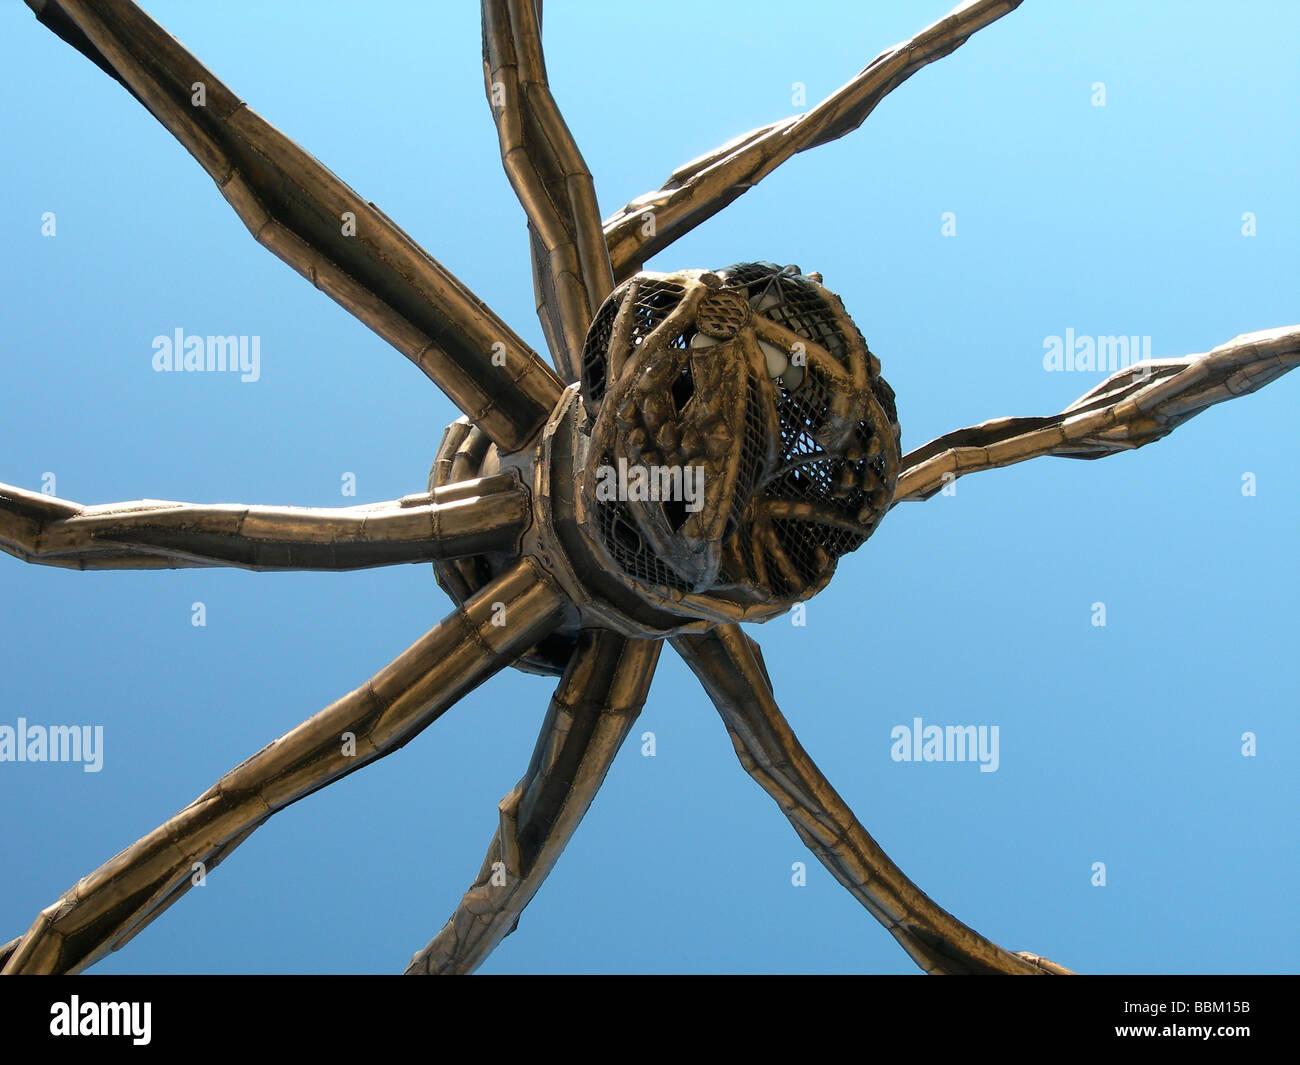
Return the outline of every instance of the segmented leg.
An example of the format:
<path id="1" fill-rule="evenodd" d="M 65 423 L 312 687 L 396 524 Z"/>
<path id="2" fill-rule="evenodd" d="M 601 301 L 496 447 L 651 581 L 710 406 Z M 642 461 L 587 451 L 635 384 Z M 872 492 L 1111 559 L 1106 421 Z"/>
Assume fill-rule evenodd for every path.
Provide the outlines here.
<path id="1" fill-rule="evenodd" d="M 147 500 L 90 507 L 0 484 L 0 549 L 27 562 L 77 569 L 137 569 L 227 566 L 256 570 L 342 570 L 471 556 L 496 551 L 514 551 L 530 520 L 528 494 L 512 475 L 500 474 L 389 502 L 348 508 L 263 507 L 238 504 L 204 505 Z"/>
<path id="2" fill-rule="evenodd" d="M 920 68 L 954 51 L 976 32 L 1020 5 L 1020 0 L 967 0 L 943 18 L 909 39 L 881 53 L 851 81 L 809 111 L 751 131 L 680 167 L 659 190 L 639 196 L 603 222 L 616 284 L 637 272 L 645 261 L 718 212 L 795 154 L 839 138 L 859 127 L 879 102 Z"/>
<path id="3" fill-rule="evenodd" d="M 1204 354 L 1138 363 L 1111 376 L 1058 415 L 1047 417 L 999 418 L 937 438 L 903 457 L 893 503 L 928 499 L 958 476 L 1013 464 L 1044 455 L 1090 459 L 1133 450 L 1160 439 L 1197 414 L 1215 404 L 1253 392 L 1300 364 L 1300 324 L 1240 335 Z"/>
<path id="4" fill-rule="evenodd" d="M 4 967 L 4 973 L 76 973 L 128 940 L 189 889 L 196 862 L 209 869 L 276 812 L 316 790 L 403 746 L 469 692 L 554 628 L 566 602 L 551 580 L 529 559 L 521 561 L 425 635 L 369 681 L 253 755 L 179 813 L 84 878 L 39 915 Z"/>
<path id="5" fill-rule="evenodd" d="M 342 182 L 322 164 L 256 114 L 164 30 L 131 2 L 96 3 L 89 0 L 26 0 L 41 22 L 123 84 L 181 143 L 207 171 L 255 238 L 409 358 L 505 451 L 519 450 L 545 422 L 563 389 L 557 376 L 510 328 L 378 209 Z"/>
<path id="6" fill-rule="evenodd" d="M 984 938 L 938 906 L 904 875 L 869 835 L 799 743 L 777 705 L 759 648 L 737 625 L 727 625 L 702 636 L 678 636 L 672 644 L 700 680 L 719 711 L 745 770 L 776 800 L 802 840 L 834 876 L 880 921 L 925 972 L 933 974 L 997 973 L 1012 974 L 1067 973 L 1066 969 L 1033 955 L 1011 953 Z"/>
<path id="7" fill-rule="evenodd" d="M 440 933 L 410 961 L 407 975 L 471 973 L 512 930 L 573 835 L 604 780 L 612 761 L 643 707 L 661 648 L 660 641 L 630 640 L 606 630 L 583 630 L 577 649 L 551 701 L 527 774 L 499 804 L 500 823 L 477 879 Z"/>
<path id="8" fill-rule="evenodd" d="M 540 4 L 530 0 L 482 0 L 485 81 L 506 172 L 528 218 L 538 312 L 556 367 L 567 381 L 577 380 L 581 372 L 581 355 L 586 332 L 597 309 L 614 284 L 592 177 L 549 89 L 541 43 Z"/>

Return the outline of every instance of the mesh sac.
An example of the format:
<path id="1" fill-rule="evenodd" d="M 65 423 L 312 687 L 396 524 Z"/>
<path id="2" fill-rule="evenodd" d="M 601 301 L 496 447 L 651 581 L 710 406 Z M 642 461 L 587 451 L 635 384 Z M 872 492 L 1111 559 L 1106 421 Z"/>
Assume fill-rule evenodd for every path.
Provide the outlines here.
<path id="1" fill-rule="evenodd" d="M 887 475 L 886 453 L 898 447 L 897 413 L 892 390 L 879 375 L 879 363 L 836 296 L 794 268 L 758 262 L 737 264 L 718 272 L 723 290 L 740 293 L 756 312 L 822 347 L 851 374 L 856 361 L 864 364 L 871 391 L 888 421 L 893 440 L 877 440 L 872 425 L 860 421 L 844 448 L 828 454 L 816 440 L 826 425 L 832 397 L 829 384 L 809 367 L 797 390 L 778 382 L 779 457 L 769 466 L 767 426 L 759 383 L 751 379 L 742 430 L 740 469 L 727 523 L 728 561 L 719 576 L 720 585 L 756 586 L 760 551 L 769 595 L 791 599 L 824 582 L 837 559 L 864 543 L 890 503 L 882 489 Z M 584 346 L 582 390 L 591 412 L 605 397 L 616 320 L 626 300 L 632 299 L 630 328 L 618 360 L 624 366 L 646 336 L 661 325 L 685 294 L 685 288 L 670 281 L 638 275 L 618 288 L 597 313 Z M 643 583 L 677 589 L 687 587 L 679 575 L 655 555 L 638 530 L 633 513 L 625 502 L 601 502 L 597 528 L 610 555 L 624 573 Z M 754 531 L 767 503 L 814 504 L 836 517 L 833 525 L 812 517 L 769 518 L 770 528 L 784 560 L 778 559 Z M 697 326 L 708 335 L 726 331 L 731 318 L 712 311 L 719 321 L 704 320 L 688 325 L 669 344 L 676 349 L 688 348 Z"/>

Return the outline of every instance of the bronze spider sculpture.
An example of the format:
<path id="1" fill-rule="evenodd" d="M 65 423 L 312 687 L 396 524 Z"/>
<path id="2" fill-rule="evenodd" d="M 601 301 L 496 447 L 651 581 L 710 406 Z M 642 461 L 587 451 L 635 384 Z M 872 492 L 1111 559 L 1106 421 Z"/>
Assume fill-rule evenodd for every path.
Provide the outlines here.
<path id="1" fill-rule="evenodd" d="M 412 960 L 408 973 L 472 971 L 510 931 L 580 822 L 642 706 L 665 638 L 697 676 L 720 712 L 744 767 L 781 806 L 803 841 L 927 973 L 1065 973 L 1055 962 L 996 946 L 936 905 L 888 859 L 805 753 L 779 710 L 760 653 L 739 625 L 779 616 L 828 585 L 839 557 L 861 545 L 895 503 L 929 498 L 955 477 L 1044 455 L 1094 459 L 1153 442 L 1211 404 L 1261 388 L 1300 360 L 1300 325 L 1242 336 L 1203 355 L 1138 364 L 1115 374 L 1055 417 L 1003 418 L 953 432 L 902 455 L 894 396 L 855 324 L 817 274 L 765 263 L 651 274 L 640 266 L 798 152 L 847 134 L 900 82 L 1018 4 L 973 0 L 874 61 L 851 82 L 808 113 L 758 129 L 679 169 L 661 190 L 636 199 L 602 225 L 590 176 L 547 87 L 540 42 L 540 2 L 483 0 L 485 82 L 507 172 L 528 217 L 538 308 L 555 370 L 381 213 L 256 115 L 132 3 L 28 0 L 40 20 L 123 84 L 203 165 L 256 238 L 415 362 L 467 415 L 447 428 L 425 492 L 388 503 L 333 510 L 147 503 L 86 507 L 14 488 L 0 488 L 0 547 L 24 560 L 79 569 L 232 566 L 261 570 L 340 569 L 429 561 L 457 609 L 368 682 L 251 757 L 182 811 L 77 884 L 0 952 L 5 972 L 78 972 L 129 939 L 188 890 L 195 862 L 211 869 L 279 809 L 404 744 L 505 665 L 561 677 L 525 777 L 501 803 L 501 823 L 478 877 L 444 928 Z"/>

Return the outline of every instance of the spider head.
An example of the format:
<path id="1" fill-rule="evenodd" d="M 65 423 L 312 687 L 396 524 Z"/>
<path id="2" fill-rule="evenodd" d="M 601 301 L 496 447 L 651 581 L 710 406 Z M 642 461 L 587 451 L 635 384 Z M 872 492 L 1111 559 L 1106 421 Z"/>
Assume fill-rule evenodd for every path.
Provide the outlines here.
<path id="1" fill-rule="evenodd" d="M 580 480 L 586 511 L 607 557 L 633 581 L 676 600 L 684 593 L 729 599 L 748 616 L 772 616 L 825 587 L 840 556 L 865 541 L 890 505 L 898 467 L 898 429 L 892 390 L 838 297 L 824 287 L 819 276 L 768 263 L 743 263 L 718 271 L 642 272 L 618 286 L 596 314 L 584 347 L 581 391 L 590 442 Z"/>

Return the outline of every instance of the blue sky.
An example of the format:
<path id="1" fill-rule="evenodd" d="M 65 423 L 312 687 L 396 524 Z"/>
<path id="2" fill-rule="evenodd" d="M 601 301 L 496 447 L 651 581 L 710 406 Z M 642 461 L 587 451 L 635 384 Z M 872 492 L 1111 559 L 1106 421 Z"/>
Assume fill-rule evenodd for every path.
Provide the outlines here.
<path id="1" fill-rule="evenodd" d="M 1296 954 L 1297 596 L 1299 376 L 1204 414 L 1151 448 L 1091 463 L 1045 459 L 960 480 L 955 496 L 899 506 L 794 627 L 784 618 L 757 629 L 782 706 L 804 744 L 891 857 L 941 904 L 995 941 L 1089 972 L 1263 972 L 1293 968 Z M 1043 339 L 1065 334 L 1150 336 L 1157 357 L 1204 351 L 1241 333 L 1299 321 L 1300 9 L 1289 3 L 1166 5 L 1030 1 L 888 96 L 859 132 L 798 158 L 649 264 L 660 270 L 765 258 L 821 271 L 856 319 L 897 393 L 905 447 L 1000 414 L 1053 414 L 1105 376 L 1043 371 Z M 59 496 L 87 504 L 146 498 L 337 506 L 419 492 L 453 405 L 401 356 L 255 243 L 199 167 L 131 97 L 14 3 L 0 8 L 0 315 L 0 480 L 35 491 L 54 472 Z M 103 725 L 104 768 L 0 763 L 0 941 L 15 935 L 76 880 L 190 801 L 226 770 L 381 667 L 448 611 L 427 565 L 338 574 L 63 572 L 0 558 L 1 721 Z M 912 962 L 806 852 L 779 810 L 741 770 L 714 710 L 675 654 L 666 650 L 638 731 L 656 732 L 655 758 L 628 744 L 560 865 L 483 972 L 912 972 Z M 402 750 L 276 816 L 187 897 L 96 972 L 396 972 L 439 929 L 478 870 L 502 797 L 524 771 L 553 682 L 507 670 Z M 243 98 L 399 223 L 541 351 L 521 212 L 502 172 L 482 84 L 475 5 L 154 2 L 145 7 Z M 814 102 L 950 7 L 947 1 L 806 6 L 660 1 L 653 5 L 548 4 L 546 41 L 552 86 L 592 170 L 604 215 L 737 133 L 791 113 L 796 82 Z M 261 380 L 152 372 L 152 337 L 175 330 L 261 336 Z M 1000 768 L 891 761 L 890 728 L 919 716 L 927 723 L 998 725 Z M 343 474 L 356 474 L 358 499 L 340 497 Z M 56 212 L 57 236 L 40 235 L 45 211 Z M 1092 603 L 1106 603 L 1107 626 L 1092 626 Z"/>

